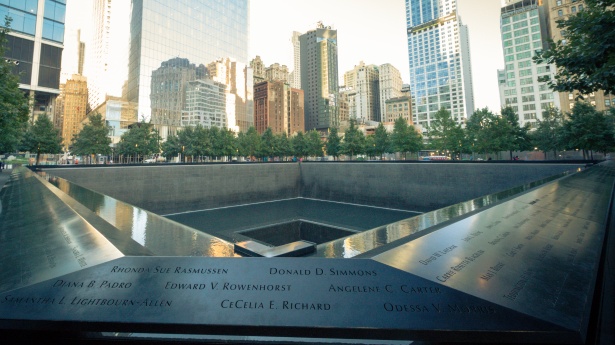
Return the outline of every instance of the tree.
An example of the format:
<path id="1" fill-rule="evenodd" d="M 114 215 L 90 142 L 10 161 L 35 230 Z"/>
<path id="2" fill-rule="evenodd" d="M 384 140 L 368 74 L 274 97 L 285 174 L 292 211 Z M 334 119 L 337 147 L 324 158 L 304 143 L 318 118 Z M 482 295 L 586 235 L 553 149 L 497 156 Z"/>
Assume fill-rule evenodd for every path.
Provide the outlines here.
<path id="1" fill-rule="evenodd" d="M 558 29 L 564 33 L 562 41 L 551 42 L 550 49 L 539 53 L 533 58 L 536 63 L 555 64 L 558 69 L 554 79 L 550 81 L 548 76 L 539 78 L 539 81 L 547 81 L 549 87 L 555 91 L 564 92 L 572 92 L 576 90 L 583 94 L 588 94 L 595 91 L 603 90 L 607 93 L 615 93 L 615 32 L 615 0 L 585 0 L 585 10 L 558 22 Z"/>
<path id="2" fill-rule="evenodd" d="M 514 134 L 510 123 L 506 117 L 496 115 L 487 108 L 483 108 L 475 111 L 467 122 L 466 125 L 467 140 L 470 146 L 472 146 L 472 151 L 486 154 L 491 153 L 497 153 L 506 150 L 511 146 L 507 143 L 512 143 Z"/>
<path id="3" fill-rule="evenodd" d="M 503 143 L 503 149 L 509 151 L 511 160 L 513 151 L 522 151 L 531 150 L 533 146 L 531 142 L 529 132 L 531 124 L 527 123 L 522 127 L 520 126 L 519 119 L 517 114 L 512 107 L 506 107 L 501 110 L 502 118 L 506 125 L 507 133 L 505 133 L 506 139 Z"/>
<path id="4" fill-rule="evenodd" d="M 327 155 L 333 156 L 335 161 L 338 159 L 341 149 L 341 142 L 342 138 L 338 135 L 338 130 L 336 127 L 332 127 L 329 131 L 329 133 L 326 144 L 325 143 L 325 148 Z"/>
<path id="5" fill-rule="evenodd" d="M 537 126 L 535 131 L 531 135 L 532 141 L 536 147 L 545 153 L 545 159 L 547 151 L 552 151 L 555 159 L 557 156 L 557 151 L 562 147 L 560 134 L 563 122 L 563 114 L 556 108 L 551 107 L 543 111 L 542 115 L 543 119 L 541 120 L 537 120 Z"/>
<path id="6" fill-rule="evenodd" d="M 607 115 L 598 111 L 592 106 L 585 102 L 577 102 L 569 115 L 568 119 L 564 121 L 561 132 L 561 139 L 562 143 L 566 149 L 582 149 L 584 158 L 590 156 L 593 160 L 593 151 L 596 151 L 605 153 L 615 148 L 615 141 L 612 124 L 609 120 Z"/>
<path id="7" fill-rule="evenodd" d="M 305 157 L 309 155 L 309 149 L 308 145 L 307 140 L 303 132 L 299 132 L 290 139 L 291 148 L 293 155 L 299 158 Z"/>
<path id="8" fill-rule="evenodd" d="M 77 135 L 76 134 L 72 140 L 72 145 L 70 149 L 73 154 L 81 156 L 99 154 L 108 155 L 111 151 L 111 139 L 108 137 L 109 129 L 102 117 L 99 113 L 95 113 L 88 116 L 88 122 Z"/>
<path id="9" fill-rule="evenodd" d="M 29 100 L 23 91 L 18 88 L 19 80 L 17 76 L 12 73 L 12 65 L 3 58 L 0 61 L 0 153 L 6 153 L 15 152 L 27 127 L 29 116 Z M 0 57 L 4 57 L 6 52 L 7 35 L 10 27 L 11 19 L 7 17 L 5 20 L 4 27 L 0 27 Z"/>
<path id="10" fill-rule="evenodd" d="M 382 160 L 383 154 L 391 152 L 391 147 L 389 135 L 384 126 L 382 122 L 380 122 L 374 133 L 374 142 L 372 146 L 374 150 L 373 154 L 379 156 Z"/>
<path id="11" fill-rule="evenodd" d="M 276 143 L 274 137 L 273 130 L 269 127 L 262 133 L 261 140 L 260 151 L 259 156 L 263 157 L 273 157 L 276 150 L 275 147 Z"/>
<path id="12" fill-rule="evenodd" d="M 177 157 L 182 151 L 182 146 L 179 139 L 178 135 L 170 135 L 167 139 L 161 146 L 162 151 L 162 155 L 169 161 L 172 157 Z"/>
<path id="13" fill-rule="evenodd" d="M 32 152 L 36 152 L 36 163 L 38 166 L 40 159 L 40 153 L 56 154 L 62 152 L 62 139 L 60 135 L 59 130 L 54 128 L 53 124 L 47 115 L 40 115 L 32 126 L 29 127 L 24 136 L 23 144 L 22 145 L 24 150 Z"/>
<path id="14" fill-rule="evenodd" d="M 428 139 L 429 137 L 430 146 L 437 151 L 453 153 L 461 153 L 464 138 L 463 131 L 460 125 L 455 122 L 451 116 L 451 113 L 442 107 L 435 115 L 427 129 Z"/>
<path id="15" fill-rule="evenodd" d="M 350 119 L 349 124 L 349 128 L 345 132 L 343 140 L 341 147 L 341 152 L 349 156 L 351 161 L 354 155 L 363 153 L 365 150 L 365 137 L 363 133 L 356 126 L 356 119 Z"/>
<path id="16" fill-rule="evenodd" d="M 310 130 L 305 137 L 307 146 L 308 156 L 323 157 L 323 143 L 321 139 L 318 131 L 314 130 Z"/>
<path id="17" fill-rule="evenodd" d="M 254 157 L 259 153 L 260 147 L 261 138 L 257 131 L 256 131 L 255 127 L 251 126 L 246 133 L 240 132 L 237 141 L 237 147 L 238 151 L 241 156 Z"/>
<path id="18" fill-rule="evenodd" d="M 283 159 L 288 156 L 293 154 L 292 153 L 290 141 L 287 135 L 283 131 L 283 133 L 275 135 L 274 137 L 275 143 L 274 147 L 275 149 L 274 155 L 282 158 Z"/>
<path id="19" fill-rule="evenodd" d="M 227 128 L 221 129 L 219 139 L 220 151 L 222 156 L 228 157 L 229 160 L 231 160 L 233 156 L 237 154 L 238 149 L 237 148 L 237 143 L 235 135 L 235 132 Z"/>
<path id="20" fill-rule="evenodd" d="M 403 155 L 405 161 L 407 152 L 418 152 L 422 148 L 423 144 L 422 135 L 416 130 L 414 126 L 408 124 L 404 118 L 400 116 L 399 118 L 395 120 L 393 132 L 391 135 L 391 148 L 393 152 L 398 152 Z"/>
<path id="21" fill-rule="evenodd" d="M 138 156 L 145 157 L 154 154 L 159 154 L 161 150 L 160 144 L 161 138 L 151 124 L 142 121 L 135 124 L 125 133 L 121 137 L 119 142 L 117 145 L 117 151 L 120 155 L 135 156 L 136 159 Z"/>

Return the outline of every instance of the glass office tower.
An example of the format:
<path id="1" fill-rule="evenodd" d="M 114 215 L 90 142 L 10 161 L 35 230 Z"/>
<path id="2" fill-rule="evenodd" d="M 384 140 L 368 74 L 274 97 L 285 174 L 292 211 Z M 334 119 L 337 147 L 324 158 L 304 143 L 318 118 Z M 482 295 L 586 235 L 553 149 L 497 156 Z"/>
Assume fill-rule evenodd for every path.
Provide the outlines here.
<path id="1" fill-rule="evenodd" d="M 456 121 L 462 123 L 470 116 L 474 109 L 472 78 L 470 59 L 468 31 L 467 26 L 463 25 L 457 11 L 457 0 L 406 0 L 406 11 L 408 46 L 410 74 L 410 87 L 413 104 L 413 115 L 414 123 L 420 125 L 424 128 L 428 126 L 435 113 L 442 108 L 449 110 Z"/>
<path id="2" fill-rule="evenodd" d="M 28 93 L 32 100 L 30 115 L 34 118 L 41 114 L 53 114 L 55 100 L 60 91 L 60 76 L 62 52 L 64 47 L 66 0 L 0 0 L 0 26 L 4 26 L 6 15 L 12 19 L 6 45 L 4 60 L 12 64 L 12 72 L 19 76 L 19 87 Z"/>
<path id="3" fill-rule="evenodd" d="M 536 53 L 548 47 L 547 14 L 541 0 L 508 0 L 501 10 L 501 26 L 502 44 L 505 60 L 505 70 L 498 70 L 499 79 L 500 98 L 502 107 L 512 107 L 519 116 L 520 125 L 528 124 L 534 129 L 537 125 L 537 120 L 542 120 L 542 113 L 551 108 L 560 108 L 560 101 L 558 93 L 552 91 L 545 82 L 538 82 L 539 77 L 548 76 L 553 80 L 557 67 L 546 63 L 536 64 L 532 60 Z"/>
<path id="4" fill-rule="evenodd" d="M 249 0 L 133 0 L 131 12 L 129 61 L 126 94 L 128 101 L 137 102 L 139 119 L 143 118 L 150 119 L 152 113 L 150 94 L 152 78 L 152 71 L 159 69 L 162 63 L 174 58 L 186 59 L 197 66 L 209 64 L 221 58 L 230 59 L 243 66 L 247 66 L 248 58 Z M 156 124 L 163 137 L 177 129 L 181 124 L 179 118 Z M 237 121 L 253 122 L 252 107 L 247 106 L 246 114 L 237 114 Z M 252 102 L 252 91 L 239 101 Z M 157 85 L 162 88 L 179 89 L 180 85 Z M 232 87 L 252 89 L 251 85 L 232 85 Z M 252 78 L 242 78 L 247 80 Z"/>

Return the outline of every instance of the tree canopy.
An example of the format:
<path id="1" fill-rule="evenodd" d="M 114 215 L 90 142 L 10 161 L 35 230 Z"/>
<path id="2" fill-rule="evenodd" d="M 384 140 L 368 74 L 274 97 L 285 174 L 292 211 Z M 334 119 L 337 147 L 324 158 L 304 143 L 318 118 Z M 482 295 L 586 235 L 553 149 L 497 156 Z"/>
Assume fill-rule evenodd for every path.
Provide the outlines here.
<path id="1" fill-rule="evenodd" d="M 62 153 L 62 139 L 59 130 L 54 128 L 53 124 L 47 115 L 40 115 L 32 126 L 29 126 L 23 139 L 22 145 L 22 149 L 32 152 L 36 152 L 36 164 L 38 165 L 41 153 L 50 154 Z"/>
<path id="2" fill-rule="evenodd" d="M 120 141 L 117 145 L 117 154 L 128 156 L 145 157 L 155 154 L 159 154 L 161 150 L 160 146 L 161 138 L 151 124 L 142 121 L 133 125 L 127 132 L 122 135 Z"/>
<path id="3" fill-rule="evenodd" d="M 463 147 L 464 137 L 464 132 L 460 124 L 457 123 L 452 117 L 450 111 L 443 108 L 436 112 L 434 117 L 428 127 L 427 133 L 429 138 L 430 146 L 434 149 L 441 152 L 448 152 L 452 154 L 460 153 Z"/>
<path id="4" fill-rule="evenodd" d="M 423 139 L 421 134 L 412 125 L 408 125 L 407 121 L 400 116 L 396 121 L 395 119 L 393 133 L 391 135 L 391 151 L 402 153 L 405 160 L 406 158 L 406 152 L 417 152 L 423 147 Z"/>
<path id="5" fill-rule="evenodd" d="M 326 144 L 326 151 L 327 155 L 330 155 L 334 157 L 334 160 L 337 160 L 340 154 L 341 150 L 341 142 L 342 138 L 339 136 L 338 129 L 334 127 L 330 129 L 328 138 Z"/>
<path id="6" fill-rule="evenodd" d="M 615 41 L 615 0 L 586 0 L 584 10 L 580 11 L 564 20 L 558 21 L 558 28 L 563 34 L 563 39 L 557 42 L 551 42 L 550 49 L 538 53 L 534 58 L 534 62 L 553 64 L 557 65 L 557 74 L 550 81 L 548 76 L 539 78 L 539 81 L 547 81 L 549 87 L 555 91 L 564 92 L 572 92 L 577 90 L 583 94 L 588 94 L 595 91 L 602 90 L 608 93 L 615 93 Z"/>
<path id="7" fill-rule="evenodd" d="M 82 156 L 100 154 L 107 155 L 111 153 L 111 140 L 108 136 L 109 129 L 102 117 L 102 115 L 98 113 L 94 113 L 88 116 L 88 122 L 82 129 L 73 139 L 70 149 L 73 154 Z"/>
<path id="8" fill-rule="evenodd" d="M 19 80 L 17 76 L 12 73 L 12 65 L 2 57 L 0 60 L 0 153 L 4 153 L 15 152 L 19 145 L 23 134 L 26 129 L 29 118 L 29 101 L 24 92 L 18 88 Z M 0 26 L 0 57 L 6 56 L 6 45 L 11 19 L 7 17 L 5 20 L 4 27 Z"/>
<path id="9" fill-rule="evenodd" d="M 357 128 L 355 119 L 350 119 L 349 123 L 349 127 L 350 128 L 346 129 L 341 147 L 341 152 L 349 156 L 351 161 L 354 155 L 361 154 L 365 151 L 365 137 L 363 133 Z"/>

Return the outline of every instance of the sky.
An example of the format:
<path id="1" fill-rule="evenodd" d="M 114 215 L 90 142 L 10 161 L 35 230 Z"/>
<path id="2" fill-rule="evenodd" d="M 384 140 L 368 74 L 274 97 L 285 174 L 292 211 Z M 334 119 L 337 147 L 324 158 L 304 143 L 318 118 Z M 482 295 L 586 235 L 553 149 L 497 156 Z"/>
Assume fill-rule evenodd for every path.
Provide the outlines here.
<path id="1" fill-rule="evenodd" d="M 352 69 L 361 62 L 378 65 L 389 63 L 400 70 L 404 84 L 409 82 L 405 6 L 405 0 L 250 0 L 250 36 L 249 59 L 259 55 L 266 66 L 276 63 L 287 65 L 292 72 L 292 50 L 291 39 L 293 30 L 303 33 L 315 28 L 318 21 L 337 30 L 338 40 L 338 68 L 340 79 L 340 85 L 343 85 L 343 74 Z M 504 65 L 499 26 L 499 16 L 502 0 L 458 0 L 458 9 L 463 23 L 468 26 L 470 37 L 470 46 L 473 77 L 475 107 L 499 111 L 500 105 L 497 81 L 497 69 L 502 69 Z M 83 36 L 88 34 L 85 24 L 90 16 L 88 6 L 92 0 L 68 0 L 65 45 L 65 56 L 76 56 L 72 53 L 76 27 L 84 26 Z M 70 63 L 70 58 L 63 57 L 63 68 Z M 73 73 L 67 67 L 63 73 L 63 78 Z"/>
<path id="2" fill-rule="evenodd" d="M 324 25 L 337 30 L 338 46 L 338 70 L 340 77 L 340 85 L 343 85 L 343 74 L 352 69 L 362 61 L 366 64 L 380 65 L 388 62 L 401 71 L 403 83 L 409 83 L 409 64 L 408 60 L 405 9 L 405 0 L 252 0 L 250 6 L 250 57 L 260 56 L 266 66 L 276 63 L 287 65 L 289 70 L 293 70 L 291 37 L 294 30 L 303 33 L 316 27 L 317 22 L 322 21 Z M 497 78 L 497 69 L 502 69 L 504 65 L 499 26 L 501 0 L 458 0 L 458 8 L 462 21 L 469 28 L 475 104 L 476 108 L 488 108 L 499 113 L 500 105 Z"/>

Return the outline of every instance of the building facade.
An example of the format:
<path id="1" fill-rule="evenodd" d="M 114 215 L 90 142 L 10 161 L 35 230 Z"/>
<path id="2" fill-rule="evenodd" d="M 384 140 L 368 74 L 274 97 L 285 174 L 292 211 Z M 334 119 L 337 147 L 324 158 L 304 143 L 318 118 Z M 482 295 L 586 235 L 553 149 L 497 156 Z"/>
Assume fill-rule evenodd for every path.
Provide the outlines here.
<path id="1" fill-rule="evenodd" d="M 471 114 L 474 110 L 474 103 L 468 32 L 467 26 L 463 25 L 458 14 L 456 0 L 406 0 L 406 12 L 409 64 L 410 70 L 410 88 L 412 96 L 414 123 L 419 124 L 424 128 L 428 125 L 436 112 L 442 108 L 449 110 L 454 120 L 462 124 Z"/>
<path id="2" fill-rule="evenodd" d="M 7 16 L 11 18 L 10 29 L 7 39 L 7 45 L 4 58 L 13 65 L 13 73 L 19 76 L 19 88 L 25 91 L 33 101 L 30 112 L 32 120 L 40 114 L 46 114 L 50 116 L 54 113 L 54 105 L 56 97 L 60 94 L 60 83 L 61 61 L 64 41 L 66 0 L 23 0 L 19 1 L 0 1 L 0 25 L 4 26 L 4 18 Z"/>
<path id="3" fill-rule="evenodd" d="M 89 91 L 89 104 L 92 110 L 104 102 L 107 95 L 116 97 L 121 96 L 122 86 L 127 74 L 126 54 L 128 46 L 128 37 L 127 32 L 129 25 L 129 19 L 127 15 L 130 11 L 130 2 L 118 0 L 93 0 L 92 5 L 92 19 L 90 23 L 90 29 L 91 35 L 86 56 L 86 65 L 84 75 L 88 77 Z"/>
<path id="4" fill-rule="evenodd" d="M 304 131 L 304 94 L 302 90 L 293 88 L 288 84 L 282 81 L 265 81 L 254 86 L 255 122 L 255 128 L 261 134 L 269 127 L 275 135 L 283 133 L 288 136 L 292 136 L 296 133 Z"/>
<path id="5" fill-rule="evenodd" d="M 162 62 L 160 67 L 152 72 L 150 93 L 151 109 L 151 121 L 155 124 L 168 126 L 172 128 L 181 126 L 182 120 L 182 112 L 185 104 L 187 82 L 199 79 L 204 79 L 209 77 L 209 73 L 207 69 L 204 65 L 197 66 L 193 64 L 187 59 L 178 57 Z"/>
<path id="6" fill-rule="evenodd" d="M 391 98 L 385 101 L 385 107 L 386 111 L 382 122 L 394 122 L 400 117 L 407 121 L 408 124 L 413 124 L 412 119 L 412 106 L 410 97 L 402 96 L 403 97 Z"/>
<path id="7" fill-rule="evenodd" d="M 253 80 L 252 70 L 248 65 L 241 63 L 229 58 L 223 58 L 210 63 L 207 66 L 211 79 L 226 85 L 226 117 L 227 123 L 225 127 L 230 129 L 235 132 L 246 132 L 250 127 L 254 125 Z"/>
<path id="8" fill-rule="evenodd" d="M 542 112 L 551 108 L 560 108 L 559 97 L 543 82 L 538 82 L 538 78 L 545 76 L 554 77 L 556 70 L 555 66 L 547 64 L 537 64 L 532 61 L 537 52 L 548 48 L 548 18 L 541 0 L 519 0 L 517 1 L 509 1 L 501 10 L 501 29 L 502 41 L 505 63 L 505 70 L 498 71 L 498 78 L 501 102 L 502 107 L 512 107 L 519 116 L 520 125 L 529 124 L 532 128 L 537 125 L 536 120 L 542 120 Z"/>
<path id="9" fill-rule="evenodd" d="M 109 136 L 111 140 L 111 145 L 113 149 L 120 140 L 122 135 L 128 131 L 130 126 L 138 122 L 136 104 L 128 102 L 120 97 L 111 96 L 107 96 L 104 102 L 94 109 L 92 113 L 97 113 L 101 115 L 106 124 L 109 129 Z"/>
<path id="10" fill-rule="evenodd" d="M 300 54 L 301 88 L 305 93 L 305 131 L 315 129 L 325 133 L 330 127 L 339 127 L 339 116 L 338 93 L 339 84 L 338 77 L 338 60 L 337 31 L 318 23 L 318 27 L 300 36 Z"/>
<path id="11" fill-rule="evenodd" d="M 565 33 L 561 29 L 557 27 L 557 21 L 562 20 L 583 11 L 586 5 L 583 0 L 545 0 L 545 5 L 549 20 L 550 37 L 554 42 L 565 40 Z M 563 92 L 558 94 L 559 101 L 562 111 L 567 112 L 571 111 L 574 105 L 577 100 L 578 96 L 583 96 L 584 100 L 595 106 L 597 110 L 602 111 L 615 106 L 615 95 L 610 94 L 606 94 L 601 90 L 589 94 L 581 95 L 576 91 L 571 93 Z"/>
<path id="12" fill-rule="evenodd" d="M 380 109 L 381 118 L 386 112 L 386 101 L 393 98 L 397 98 L 402 96 L 402 89 L 403 83 L 400 71 L 392 65 L 387 63 L 379 66 L 379 75 Z M 383 118 L 382 121 L 386 121 Z"/>
<path id="13" fill-rule="evenodd" d="M 265 69 L 265 79 L 269 81 L 281 81 L 285 83 L 289 83 L 289 73 L 288 69 L 286 65 L 282 65 L 275 63 Z"/>
<path id="14" fill-rule="evenodd" d="M 366 65 L 362 60 L 354 69 L 345 73 L 344 76 L 345 87 L 353 88 L 355 92 L 354 99 L 354 105 L 348 109 L 351 109 L 350 117 L 363 121 L 381 121 L 380 102 L 380 77 L 379 68 L 375 65 Z"/>
<path id="15" fill-rule="evenodd" d="M 293 71 L 289 75 L 290 83 L 293 88 L 297 89 L 301 89 L 301 65 L 300 58 L 301 54 L 300 49 L 300 39 L 301 33 L 294 30 L 291 40 L 292 47 L 293 65 Z"/>
<path id="16" fill-rule="evenodd" d="M 87 80 L 85 77 L 78 75 L 74 75 L 71 79 L 67 80 L 63 87 L 62 102 L 63 103 L 61 107 L 63 111 L 61 115 L 62 119 L 61 123 L 62 125 L 61 134 L 63 141 L 64 152 L 68 152 L 74 136 L 80 132 L 82 127 L 82 122 L 86 117 L 87 113 L 88 95 L 88 87 Z"/>
<path id="17" fill-rule="evenodd" d="M 185 98 L 184 107 L 182 113 L 182 127 L 200 125 L 206 128 L 216 127 L 221 128 L 227 128 L 226 93 L 226 85 L 209 79 L 201 79 L 192 81 L 186 83 Z"/>
<path id="18" fill-rule="evenodd" d="M 129 55 L 128 62 L 128 79 L 126 91 L 127 100 L 138 103 L 138 116 L 149 120 L 152 114 L 151 99 L 150 100 L 152 72 L 160 67 L 161 63 L 178 56 L 187 59 L 195 64 L 208 66 L 212 62 L 221 58 L 230 59 L 246 67 L 248 62 L 249 2 L 245 0 L 133 0 L 131 10 Z M 240 128 L 253 123 L 252 107 L 246 106 L 244 114 L 239 114 Z M 153 123 L 163 138 L 178 129 L 166 124 Z M 251 91 L 243 102 L 252 102 Z M 248 83 L 252 83 L 251 71 Z M 227 84 L 228 89 L 237 87 Z"/>

